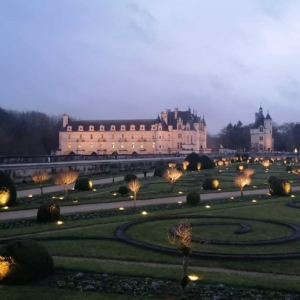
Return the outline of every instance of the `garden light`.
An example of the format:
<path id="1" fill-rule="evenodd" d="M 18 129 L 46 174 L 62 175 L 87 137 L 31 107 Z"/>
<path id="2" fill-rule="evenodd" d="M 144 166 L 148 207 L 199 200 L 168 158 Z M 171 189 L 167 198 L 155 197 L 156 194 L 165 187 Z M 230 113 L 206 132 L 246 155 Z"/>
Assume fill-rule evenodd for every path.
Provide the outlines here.
<path id="1" fill-rule="evenodd" d="M 195 281 L 199 279 L 199 277 L 195 275 L 189 275 L 188 277 L 191 281 Z"/>
<path id="2" fill-rule="evenodd" d="M 147 213 L 148 212 L 144 211 L 140 214 L 145 215 L 147 215 Z"/>
<path id="3" fill-rule="evenodd" d="M 4 207 L 2 208 L 6 210 L 10 207 L 6 206 Z"/>
<path id="4" fill-rule="evenodd" d="M 119 210 L 124 210 L 124 208 L 122 207 L 120 207 Z"/>
<path id="5" fill-rule="evenodd" d="M 253 198 L 252 202 L 255 203 L 258 201 L 254 199 Z"/>
<path id="6" fill-rule="evenodd" d="M 57 221 L 57 225 L 62 225 L 64 223 L 61 221 Z"/>
<path id="7" fill-rule="evenodd" d="M 29 196 L 28 194 L 28 198 L 32 198 L 34 196 L 30 194 Z"/>
<path id="8" fill-rule="evenodd" d="M 182 201 L 178 201 L 178 204 L 182 204 Z"/>
<path id="9" fill-rule="evenodd" d="M 210 206 L 208 205 L 204 206 L 207 208 L 210 208 Z"/>

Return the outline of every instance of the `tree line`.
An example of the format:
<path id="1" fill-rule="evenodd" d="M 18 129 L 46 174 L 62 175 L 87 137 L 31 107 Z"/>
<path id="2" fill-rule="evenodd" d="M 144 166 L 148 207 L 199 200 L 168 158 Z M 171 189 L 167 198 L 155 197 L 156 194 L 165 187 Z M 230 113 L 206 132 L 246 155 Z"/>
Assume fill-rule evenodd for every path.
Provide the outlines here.
<path id="1" fill-rule="evenodd" d="M 62 126 L 62 116 L 48 116 L 47 114 L 35 111 L 20 112 L 18 111 L 6 110 L 0 107 L 0 155 L 47 155 L 51 154 L 51 150 L 57 149 L 59 144 L 59 131 Z"/>
<path id="2" fill-rule="evenodd" d="M 251 140 L 250 131 L 252 124 L 247 125 L 243 125 L 241 121 L 239 121 L 235 124 L 230 123 L 221 130 L 217 136 L 207 135 L 207 141 L 208 147 L 215 151 L 218 151 L 221 145 L 226 149 L 231 149 L 239 151 L 247 150 L 245 151 L 251 151 Z M 300 141 L 300 123 L 290 122 L 280 125 L 273 123 L 274 150 L 277 151 L 293 152 L 295 148 L 299 151 Z"/>

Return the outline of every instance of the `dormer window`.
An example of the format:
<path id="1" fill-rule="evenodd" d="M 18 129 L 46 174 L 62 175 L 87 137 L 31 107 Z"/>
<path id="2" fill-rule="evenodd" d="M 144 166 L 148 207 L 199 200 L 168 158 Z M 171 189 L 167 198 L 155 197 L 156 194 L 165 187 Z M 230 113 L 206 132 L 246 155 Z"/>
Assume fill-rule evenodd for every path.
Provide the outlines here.
<path id="1" fill-rule="evenodd" d="M 159 132 L 160 131 L 162 130 L 162 126 L 160 124 L 158 127 Z"/>
<path id="2" fill-rule="evenodd" d="M 152 125 L 151 128 L 151 130 L 155 130 L 155 125 Z"/>
<path id="3" fill-rule="evenodd" d="M 72 131 L 72 126 L 67 126 L 67 131 Z"/>
<path id="4" fill-rule="evenodd" d="M 263 128 L 264 127 L 260 126 L 259 131 L 262 132 L 263 132 Z"/>
<path id="5" fill-rule="evenodd" d="M 83 126 L 79 126 L 78 129 L 78 131 L 83 131 Z"/>
<path id="6" fill-rule="evenodd" d="M 121 130 L 125 130 L 126 126 L 125 128 L 125 125 L 121 125 Z"/>
<path id="7" fill-rule="evenodd" d="M 140 130 L 145 130 L 145 125 L 140 125 Z"/>
<path id="8" fill-rule="evenodd" d="M 104 131 L 105 130 L 103 125 L 100 126 L 100 131 Z"/>
<path id="9" fill-rule="evenodd" d="M 110 129 L 113 131 L 115 130 L 115 125 L 111 125 Z"/>
<path id="10" fill-rule="evenodd" d="M 130 130 L 135 130 L 135 125 L 131 125 L 130 128 Z"/>
<path id="11" fill-rule="evenodd" d="M 89 131 L 94 131 L 94 126 L 92 125 L 89 126 Z"/>

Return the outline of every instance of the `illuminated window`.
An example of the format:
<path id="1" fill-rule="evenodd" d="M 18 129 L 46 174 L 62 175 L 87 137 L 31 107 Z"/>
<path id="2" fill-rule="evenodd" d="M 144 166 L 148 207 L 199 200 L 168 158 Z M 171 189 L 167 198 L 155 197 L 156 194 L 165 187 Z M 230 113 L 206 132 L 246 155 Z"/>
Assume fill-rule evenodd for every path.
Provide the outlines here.
<path id="1" fill-rule="evenodd" d="M 112 143 L 112 148 L 115 148 L 115 143 Z"/>
<path id="2" fill-rule="evenodd" d="M 68 143 L 68 149 L 71 149 L 71 143 Z"/>
<path id="3" fill-rule="evenodd" d="M 132 143 L 132 148 L 134 148 L 134 143 Z"/>
<path id="4" fill-rule="evenodd" d="M 142 149 L 144 148 L 143 143 L 140 144 L 140 145 L 141 150 Z"/>
<path id="5" fill-rule="evenodd" d="M 152 146 L 153 150 L 155 147 L 155 143 L 153 143 Z"/>
<path id="6" fill-rule="evenodd" d="M 93 143 L 90 143 L 90 148 L 93 148 Z"/>
<path id="7" fill-rule="evenodd" d="M 81 144 L 78 144 L 78 148 L 81 149 Z"/>
<path id="8" fill-rule="evenodd" d="M 124 147 L 124 143 L 121 143 L 121 149 L 125 148 Z"/>

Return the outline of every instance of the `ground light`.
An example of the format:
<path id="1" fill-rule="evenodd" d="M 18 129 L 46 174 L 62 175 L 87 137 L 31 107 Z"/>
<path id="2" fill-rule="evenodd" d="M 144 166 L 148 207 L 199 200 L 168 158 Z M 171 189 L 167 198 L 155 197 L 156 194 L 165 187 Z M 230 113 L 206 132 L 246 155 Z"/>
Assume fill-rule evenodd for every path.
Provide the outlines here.
<path id="1" fill-rule="evenodd" d="M 62 225 L 64 223 L 61 221 L 57 221 L 57 225 Z"/>
<path id="2" fill-rule="evenodd" d="M 124 208 L 122 207 L 120 207 L 119 210 L 124 210 Z"/>
<path id="3" fill-rule="evenodd" d="M 58 198 L 61 200 L 62 200 L 65 198 L 63 197 Z"/>
<path id="4" fill-rule="evenodd" d="M 232 200 L 235 198 L 233 196 L 229 198 Z"/>
<path id="5" fill-rule="evenodd" d="M 291 195 L 291 197 L 295 197 L 295 195 Z"/>
<path id="6" fill-rule="evenodd" d="M 27 196 L 30 198 L 32 198 L 34 196 L 30 194 L 30 195 Z"/>
<path id="7" fill-rule="evenodd" d="M 178 201 L 178 204 L 182 204 L 182 201 Z"/>
<path id="8" fill-rule="evenodd" d="M 73 203 L 78 203 L 78 200 L 73 200 Z"/>
<path id="9" fill-rule="evenodd" d="M 6 206 L 4 207 L 2 208 L 6 210 L 10 207 Z"/>
<path id="10" fill-rule="evenodd" d="M 95 192 L 98 190 L 94 189 L 92 190 Z"/>
<path id="11" fill-rule="evenodd" d="M 113 196 L 116 196 L 117 194 L 118 193 L 113 193 Z"/>
<path id="12" fill-rule="evenodd" d="M 208 205 L 204 206 L 207 208 L 210 208 L 210 206 Z"/>
<path id="13" fill-rule="evenodd" d="M 130 197 L 131 198 L 133 198 L 132 194 Z"/>
<path id="14" fill-rule="evenodd" d="M 147 213 L 148 212 L 144 211 L 140 214 L 145 215 L 147 215 Z"/>
<path id="15" fill-rule="evenodd" d="M 195 281 L 199 279 L 199 277 L 195 275 L 189 275 L 188 277 L 191 281 Z"/>
<path id="16" fill-rule="evenodd" d="M 180 191 L 177 193 L 181 194 L 184 192 Z"/>
<path id="17" fill-rule="evenodd" d="M 255 203 L 258 201 L 254 199 L 253 198 L 252 202 Z"/>

